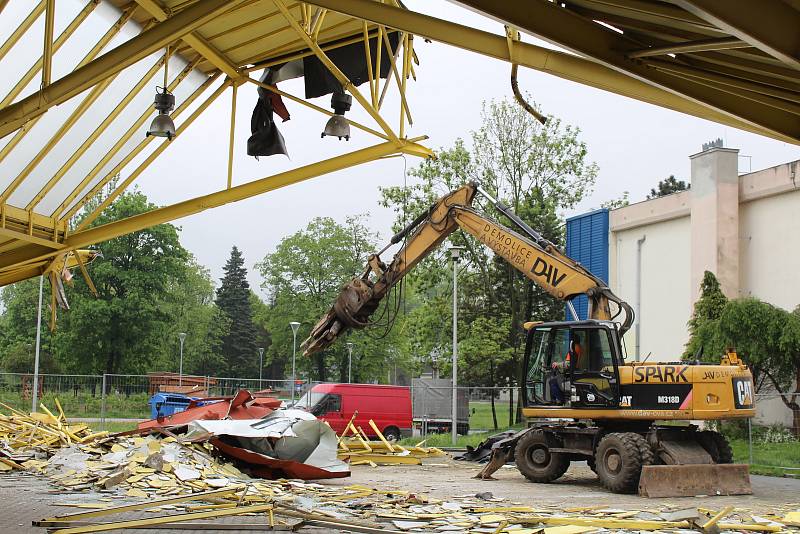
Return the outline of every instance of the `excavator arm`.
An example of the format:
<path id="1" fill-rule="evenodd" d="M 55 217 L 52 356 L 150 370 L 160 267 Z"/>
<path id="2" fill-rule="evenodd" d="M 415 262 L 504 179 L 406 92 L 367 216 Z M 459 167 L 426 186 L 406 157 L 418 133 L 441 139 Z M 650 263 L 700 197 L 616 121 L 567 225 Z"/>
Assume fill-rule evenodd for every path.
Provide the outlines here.
<path id="1" fill-rule="evenodd" d="M 633 320 L 633 312 L 629 305 L 614 295 L 603 282 L 521 221 L 509 208 L 493 199 L 472 182 L 443 197 L 392 238 L 389 245 L 381 251 L 369 257 L 364 273 L 347 284 L 332 307 L 315 326 L 303 344 L 306 356 L 325 349 L 349 328 L 362 328 L 370 325 L 370 318 L 391 288 L 416 265 L 436 248 L 453 232 L 459 228 L 473 236 L 554 297 L 567 302 L 579 295 L 585 295 L 589 298 L 590 318 L 602 320 L 614 320 L 609 303 L 613 301 L 625 316 L 620 328 L 621 333 L 627 331 Z M 480 214 L 472 208 L 473 200 L 479 191 L 526 233 L 526 237 Z M 388 266 L 380 258 L 380 253 L 408 236 L 407 240 Z"/>

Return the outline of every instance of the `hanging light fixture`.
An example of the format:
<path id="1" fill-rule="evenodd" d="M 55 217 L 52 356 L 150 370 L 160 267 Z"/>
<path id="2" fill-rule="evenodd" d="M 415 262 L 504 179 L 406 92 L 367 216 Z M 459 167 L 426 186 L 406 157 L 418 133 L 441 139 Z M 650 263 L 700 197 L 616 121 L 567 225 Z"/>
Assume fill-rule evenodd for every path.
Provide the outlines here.
<path id="1" fill-rule="evenodd" d="M 339 140 L 344 139 L 349 141 L 350 135 L 350 127 L 349 122 L 344 116 L 347 111 L 350 110 L 352 102 L 352 96 L 341 91 L 337 91 L 333 93 L 331 101 L 331 107 L 334 111 L 334 113 L 327 122 L 323 131 L 320 137 L 331 136 L 338 137 Z"/>
<path id="2" fill-rule="evenodd" d="M 154 108 L 159 112 L 153 120 L 145 136 L 165 137 L 170 141 L 176 136 L 175 124 L 169 114 L 175 108 L 175 97 L 168 89 L 168 72 L 169 48 L 167 48 L 164 57 L 164 80 L 163 87 L 157 87 L 154 102 Z"/>

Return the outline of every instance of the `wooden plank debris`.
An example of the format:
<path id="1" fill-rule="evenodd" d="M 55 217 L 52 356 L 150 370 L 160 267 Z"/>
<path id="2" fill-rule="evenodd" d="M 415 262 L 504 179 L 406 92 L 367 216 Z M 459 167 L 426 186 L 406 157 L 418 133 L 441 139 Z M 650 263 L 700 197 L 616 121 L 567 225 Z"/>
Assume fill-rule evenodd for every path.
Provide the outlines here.
<path id="1" fill-rule="evenodd" d="M 440 457 L 446 456 L 443 451 L 434 447 L 423 447 L 424 441 L 412 447 L 405 447 L 387 440 L 372 419 L 367 422 L 379 440 L 375 441 L 369 440 L 364 430 L 354 425 L 355 414 L 339 437 L 338 459 L 349 460 L 351 465 L 369 465 L 373 467 L 380 465 L 420 465 L 423 458 Z"/>
<path id="2" fill-rule="evenodd" d="M 171 528 L 195 531 L 208 529 L 269 530 L 297 530 L 303 526 L 368 534 L 414 532 L 442 533 L 469 532 L 492 534 L 585 534 L 607 530 L 668 533 L 728 531 L 773 533 L 800 524 L 800 511 L 785 510 L 760 517 L 729 506 L 718 511 L 694 508 L 683 510 L 667 506 L 646 510 L 633 510 L 596 505 L 568 508 L 512 502 L 488 494 L 452 496 L 442 500 L 414 491 L 372 487 L 361 484 L 342 486 L 295 480 L 269 480 L 252 478 L 234 465 L 216 457 L 210 443 L 187 443 L 168 432 L 155 436 L 110 436 L 105 433 L 95 433 L 86 425 L 70 425 L 59 402 L 55 409 L 32 415 L 5 407 L 7 414 L 0 414 L 0 470 L 21 470 L 48 477 L 53 486 L 74 492 L 93 491 L 92 498 L 58 503 L 80 511 L 34 522 L 38 526 L 58 529 L 63 534 L 77 534 L 122 529 Z M 390 442 L 376 430 L 379 440 L 371 441 L 351 419 L 345 433 L 339 437 L 338 455 L 354 465 L 419 464 L 425 458 L 445 456 L 439 448 L 424 446 L 424 441 L 409 447 Z M 212 519 L 255 513 L 257 521 L 232 525 Z M 144 516 L 113 521 L 114 515 L 133 512 Z"/>

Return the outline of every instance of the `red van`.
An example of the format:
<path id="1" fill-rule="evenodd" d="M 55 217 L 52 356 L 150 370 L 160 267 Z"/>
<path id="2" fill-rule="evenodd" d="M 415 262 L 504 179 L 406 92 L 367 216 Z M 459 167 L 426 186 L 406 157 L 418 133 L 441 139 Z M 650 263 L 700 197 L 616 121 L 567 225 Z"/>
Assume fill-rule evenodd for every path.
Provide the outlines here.
<path id="1" fill-rule="evenodd" d="M 369 424 L 369 419 L 373 421 L 387 439 L 396 440 L 403 436 L 410 436 L 412 425 L 412 408 L 410 388 L 401 386 L 362 384 L 321 384 L 313 386 L 294 406 L 309 411 L 320 419 L 326 421 L 337 434 L 341 434 L 355 412 L 358 412 L 353 424 L 361 427 L 368 436 L 377 437 Z"/>

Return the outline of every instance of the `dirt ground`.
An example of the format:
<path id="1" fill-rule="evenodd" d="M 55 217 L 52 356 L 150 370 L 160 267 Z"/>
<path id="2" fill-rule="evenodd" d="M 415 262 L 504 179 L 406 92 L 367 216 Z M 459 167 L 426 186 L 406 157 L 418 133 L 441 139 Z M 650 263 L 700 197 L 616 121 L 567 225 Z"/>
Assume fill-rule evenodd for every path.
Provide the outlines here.
<path id="1" fill-rule="evenodd" d="M 551 484 L 534 484 L 529 482 L 512 467 L 503 468 L 495 474 L 496 481 L 484 481 L 471 478 L 481 469 L 478 464 L 454 461 L 447 458 L 428 459 L 423 466 L 388 466 L 373 468 L 366 466 L 355 466 L 351 477 L 322 482 L 326 484 L 345 486 L 352 484 L 361 484 L 381 489 L 396 489 L 425 493 L 437 498 L 442 498 L 491 491 L 493 496 L 507 499 L 506 504 L 542 505 L 570 507 L 605 505 L 619 509 L 642 510 L 667 506 L 721 508 L 728 504 L 757 513 L 765 513 L 777 509 L 800 509 L 800 480 L 757 476 L 752 476 L 753 495 L 725 497 L 721 496 L 678 498 L 651 500 L 632 495 L 621 495 L 609 493 L 601 487 L 593 473 L 582 463 L 573 464 L 565 476 Z M 31 521 L 45 517 L 80 511 L 73 507 L 59 506 L 64 503 L 93 502 L 106 495 L 58 492 L 49 486 L 46 479 L 23 473 L 0 474 L 0 532 L 29 533 L 44 533 L 46 529 L 31 527 Z M 224 523 L 252 522 L 253 518 L 228 518 Z M 185 531 L 162 529 L 152 529 L 160 534 Z M 115 504 L 125 504 L 130 499 L 114 498 Z M 128 514 L 125 519 L 143 516 Z"/>

